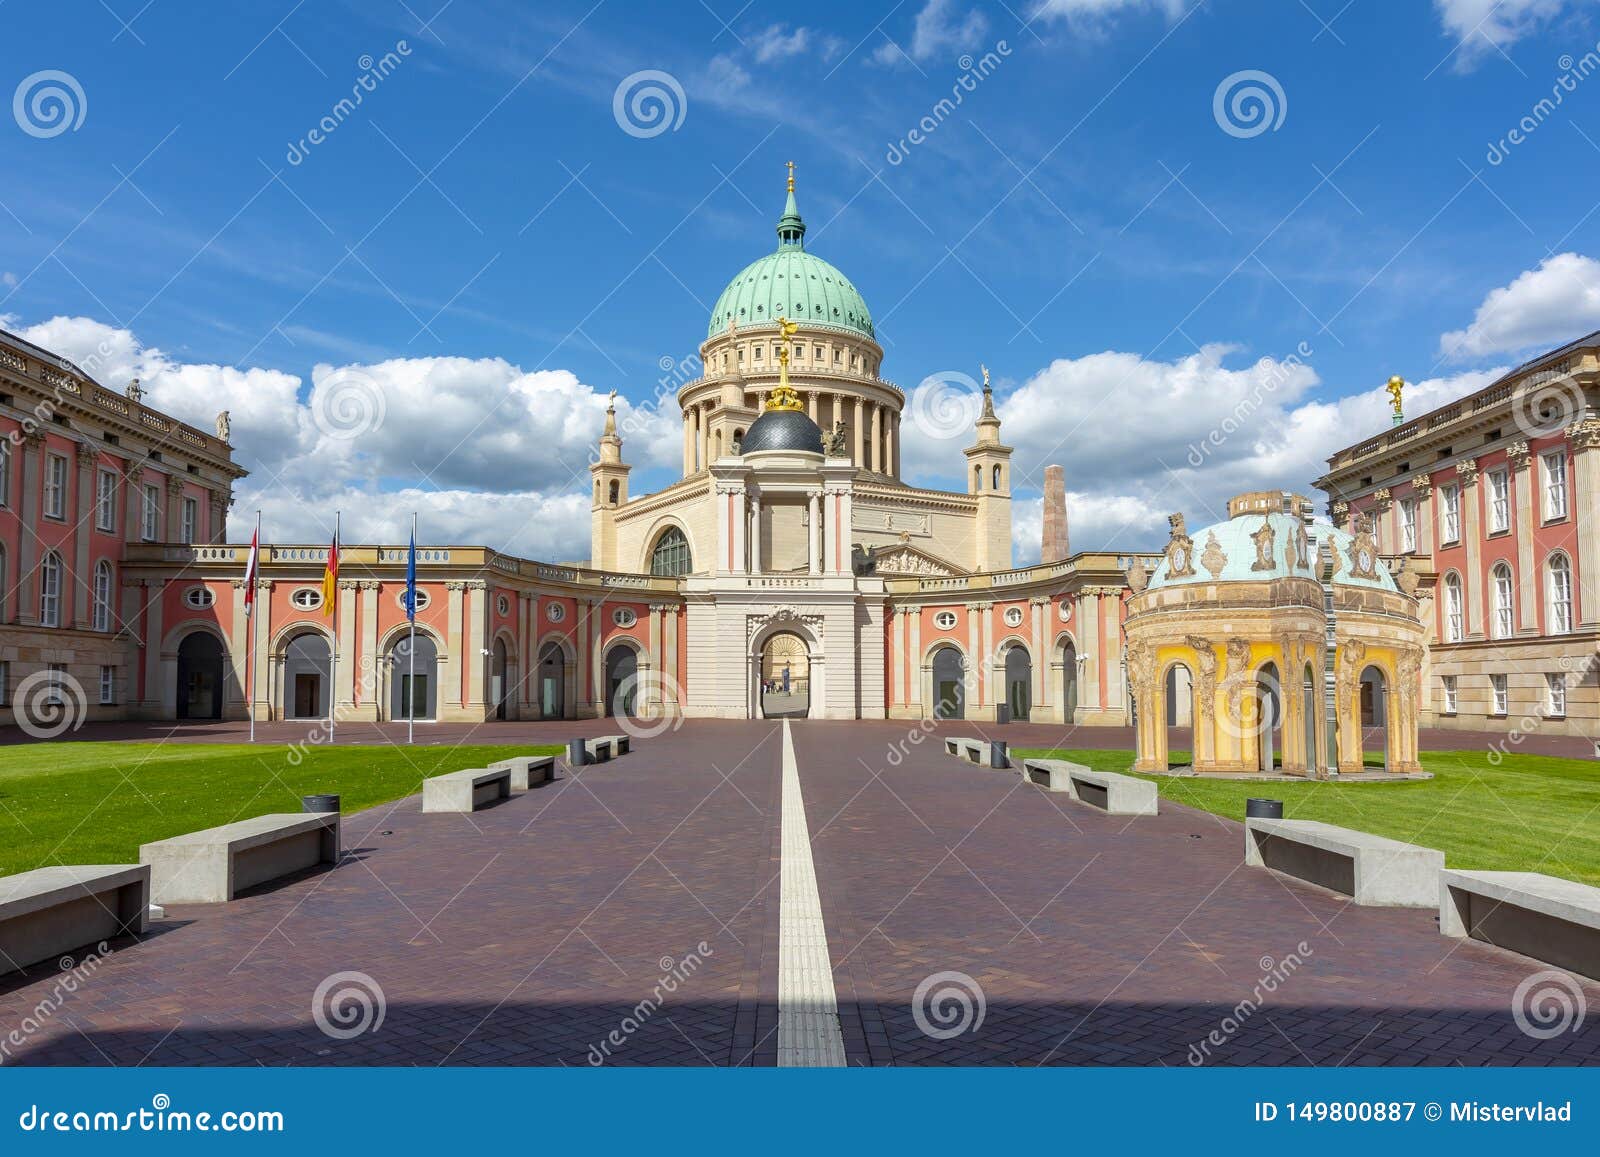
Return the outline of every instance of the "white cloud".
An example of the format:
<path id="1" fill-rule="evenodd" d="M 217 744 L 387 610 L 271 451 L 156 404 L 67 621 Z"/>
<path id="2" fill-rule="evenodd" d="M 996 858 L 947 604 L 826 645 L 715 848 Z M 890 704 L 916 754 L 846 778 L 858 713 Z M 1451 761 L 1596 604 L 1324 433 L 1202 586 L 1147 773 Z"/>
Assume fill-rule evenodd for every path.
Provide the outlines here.
<path id="1" fill-rule="evenodd" d="M 1165 534 L 1165 514 L 1183 509 L 1194 527 L 1224 518 L 1227 498 L 1248 490 L 1287 488 L 1319 498 L 1311 485 L 1335 450 L 1372 435 L 1390 425 L 1388 398 L 1381 385 L 1329 402 L 1310 398 L 1320 379 L 1312 367 L 1299 358 L 1268 359 L 1231 369 L 1232 347 L 1215 344 L 1170 363 L 1114 351 L 1054 361 L 997 401 L 1002 440 L 1014 446 L 1013 485 L 1020 494 L 1013 521 L 1018 563 L 1038 557 L 1037 493 L 1045 464 L 1060 463 L 1066 467 L 1070 537 L 1073 551 L 1154 547 Z M 970 431 L 946 440 L 929 436 L 915 415 L 936 412 L 922 392 L 940 387 L 931 378 L 912 391 L 903 432 L 903 464 L 910 479 L 931 477 L 960 487 Z M 1414 417 L 1485 386 L 1504 371 L 1496 368 L 1408 385 L 1406 411 Z"/>
<path id="2" fill-rule="evenodd" d="M 765 63 L 807 54 L 826 60 L 834 59 L 844 46 L 844 42 L 838 38 L 804 26 L 796 27 L 790 32 L 785 24 L 773 24 L 744 38 L 745 45 L 753 54 L 757 63 Z"/>
<path id="3" fill-rule="evenodd" d="M 105 385 L 121 389 L 132 376 L 141 378 L 150 404 L 202 429 L 211 429 L 218 410 L 229 410 L 236 461 L 252 472 L 237 488 L 233 535 L 248 537 L 246 510 L 263 509 L 267 536 L 277 541 L 315 541 L 327 536 L 334 509 L 344 510 L 346 539 L 402 540 L 411 509 L 419 509 L 430 541 L 480 544 L 541 559 L 574 560 L 588 555 L 588 463 L 604 421 L 606 397 L 565 370 L 525 371 L 500 359 L 420 358 L 312 367 L 310 384 L 285 371 L 180 362 L 130 333 L 86 318 L 58 317 L 28 328 L 0 319 L 22 337 L 72 360 Z M 681 423 L 674 407 L 663 413 L 618 399 L 618 420 L 625 437 L 624 457 L 637 468 L 681 465 Z"/>
<path id="4" fill-rule="evenodd" d="M 892 65 L 905 63 L 907 57 L 919 63 L 947 54 L 952 55 L 978 46 L 988 28 L 988 18 L 981 10 L 973 9 L 961 14 L 955 12 L 953 0 L 929 0 L 914 18 L 911 41 L 905 46 L 892 41 L 880 45 L 871 58 L 879 64 Z"/>
<path id="5" fill-rule="evenodd" d="M 1172 20 L 1184 14 L 1188 4 L 1187 0 L 1041 0 L 1033 10 L 1033 19 L 1064 20 L 1078 29 L 1102 28 L 1117 14 L 1148 9 L 1159 11 Z"/>
<path id="6" fill-rule="evenodd" d="M 1600 328 L 1600 261 L 1569 251 L 1543 260 L 1537 269 L 1521 272 L 1510 284 L 1492 290 L 1480 304 L 1469 327 L 1443 334 L 1440 341 L 1440 356 L 1458 361 L 1494 353 L 1560 345 Z"/>
<path id="7" fill-rule="evenodd" d="M 1564 8 L 1581 6 L 1589 0 L 1435 0 L 1435 7 L 1445 31 L 1456 43 L 1456 69 L 1464 71 L 1470 69 L 1484 57 L 1501 51 L 1552 21 Z"/>

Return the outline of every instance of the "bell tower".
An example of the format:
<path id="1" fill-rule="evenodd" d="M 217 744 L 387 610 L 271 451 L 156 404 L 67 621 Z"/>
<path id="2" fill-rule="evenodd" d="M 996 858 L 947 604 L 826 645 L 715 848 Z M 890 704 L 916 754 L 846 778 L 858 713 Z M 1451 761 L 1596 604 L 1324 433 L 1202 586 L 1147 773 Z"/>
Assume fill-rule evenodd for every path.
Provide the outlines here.
<path id="1" fill-rule="evenodd" d="M 973 568 L 978 571 L 1002 570 L 1011 568 L 1011 456 L 1014 448 L 1001 443 L 999 436 L 1001 423 L 994 411 L 988 367 L 980 367 L 983 375 L 982 409 L 976 423 L 976 443 L 966 449 L 968 492 L 978 498 Z"/>
<path id="2" fill-rule="evenodd" d="M 591 549 L 590 566 L 597 569 L 616 569 L 618 565 L 616 533 L 616 512 L 628 499 L 628 476 L 632 467 L 623 462 L 621 454 L 622 440 L 616 429 L 615 408 L 617 394 L 614 389 L 609 396 L 604 430 L 598 442 L 598 459 L 589 466 L 592 478 Z"/>

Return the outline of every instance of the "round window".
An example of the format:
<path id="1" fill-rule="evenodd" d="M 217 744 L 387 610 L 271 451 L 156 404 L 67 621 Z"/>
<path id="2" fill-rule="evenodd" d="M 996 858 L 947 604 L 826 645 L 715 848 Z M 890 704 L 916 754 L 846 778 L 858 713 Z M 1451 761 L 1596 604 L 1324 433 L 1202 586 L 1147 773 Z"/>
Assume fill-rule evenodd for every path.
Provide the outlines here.
<path id="1" fill-rule="evenodd" d="M 1058 604 L 1058 616 L 1062 622 L 1066 622 L 1070 621 L 1072 614 L 1072 607 L 1070 601 L 1064 600 Z"/>
<path id="2" fill-rule="evenodd" d="M 934 618 L 934 622 L 937 627 L 942 630 L 950 630 L 955 627 L 957 620 L 955 613 L 947 610 L 938 612 Z"/>
<path id="3" fill-rule="evenodd" d="M 192 587 L 185 592 L 183 599 L 186 605 L 192 608 L 200 609 L 208 608 L 214 605 L 215 599 L 214 592 L 204 587 Z"/>
<path id="4" fill-rule="evenodd" d="M 636 612 L 632 608 L 624 607 L 617 607 L 612 613 L 612 620 L 615 625 L 622 628 L 628 628 L 634 626 L 637 620 Z"/>
<path id="5" fill-rule="evenodd" d="M 415 593 L 417 610 L 420 611 L 427 608 L 431 601 L 429 592 L 419 587 Z M 406 589 L 403 585 L 396 593 L 396 602 L 402 610 L 406 610 Z"/>
<path id="6" fill-rule="evenodd" d="M 508 615 L 510 611 L 510 603 L 509 599 L 506 595 L 502 594 L 498 596 L 496 605 L 498 614 L 502 616 Z"/>
<path id="7" fill-rule="evenodd" d="M 557 623 L 563 621 L 566 616 L 566 609 L 564 605 L 559 603 L 551 603 L 546 608 L 546 614 L 547 618 L 550 622 Z"/>
<path id="8" fill-rule="evenodd" d="M 314 610 L 322 605 L 323 597 L 320 589 L 312 587 L 304 587 L 294 590 L 290 597 L 291 605 L 300 610 Z"/>
<path id="9" fill-rule="evenodd" d="M 1024 617 L 1022 609 L 1018 607 L 1011 607 L 1006 610 L 1004 614 L 1004 620 L 1006 624 L 1011 627 L 1016 627 L 1021 625 Z"/>

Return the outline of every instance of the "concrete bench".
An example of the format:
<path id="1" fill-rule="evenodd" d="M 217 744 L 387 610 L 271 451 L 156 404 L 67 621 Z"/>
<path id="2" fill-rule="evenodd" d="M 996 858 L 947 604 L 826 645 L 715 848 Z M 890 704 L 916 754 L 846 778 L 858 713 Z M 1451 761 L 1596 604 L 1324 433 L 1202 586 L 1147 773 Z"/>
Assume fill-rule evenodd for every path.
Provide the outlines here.
<path id="1" fill-rule="evenodd" d="M 592 762 L 604 762 L 630 752 L 630 738 L 626 735 L 611 735 L 586 740 L 586 747 Z"/>
<path id="2" fill-rule="evenodd" d="M 513 770 L 502 761 L 502 766 L 487 768 L 470 768 L 423 779 L 422 812 L 427 813 L 469 813 L 488 803 L 511 797 Z"/>
<path id="3" fill-rule="evenodd" d="M 510 786 L 512 791 L 526 791 L 535 785 L 547 782 L 552 778 L 555 757 L 551 755 L 514 757 L 489 764 L 489 770 L 509 769 L 511 773 Z"/>
<path id="4" fill-rule="evenodd" d="M 142 845 L 140 849 L 140 862 L 149 866 L 151 899 L 155 904 L 213 903 L 230 901 L 242 890 L 324 863 L 337 863 L 340 853 L 340 813 L 282 813 L 265 815 Z"/>
<path id="5" fill-rule="evenodd" d="M 73 865 L 42 868 L 0 878 L 0 974 L 55 958 L 72 949 L 146 930 L 151 872 L 144 865 Z"/>
<path id="6" fill-rule="evenodd" d="M 1440 932 L 1447 936 L 1480 940 L 1600 981 L 1600 888 L 1557 877 L 1533 872 L 1444 870 L 1439 875 Z"/>
<path id="7" fill-rule="evenodd" d="M 992 766 L 990 742 L 969 738 L 959 737 L 945 739 L 946 753 L 984 767 Z"/>
<path id="8" fill-rule="evenodd" d="M 1360 906 L 1434 907 L 1439 897 L 1439 875 L 1444 867 L 1444 855 L 1441 851 L 1315 821 L 1250 818 L 1245 823 L 1245 864 L 1267 867 L 1353 897 Z"/>
<path id="9" fill-rule="evenodd" d="M 1021 773 L 1027 781 L 1050 791 L 1064 793 L 1078 802 L 1099 808 L 1113 815 L 1158 815 L 1158 790 L 1154 783 L 1121 773 L 1097 771 L 1083 765 L 1063 760 L 1033 758 L 1024 760 Z"/>

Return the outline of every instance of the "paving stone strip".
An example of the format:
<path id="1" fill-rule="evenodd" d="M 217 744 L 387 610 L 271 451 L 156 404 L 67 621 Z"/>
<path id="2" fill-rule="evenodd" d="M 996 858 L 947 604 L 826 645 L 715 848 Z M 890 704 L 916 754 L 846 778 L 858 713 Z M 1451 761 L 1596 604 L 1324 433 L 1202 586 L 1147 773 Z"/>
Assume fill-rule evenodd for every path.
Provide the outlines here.
<path id="1" fill-rule="evenodd" d="M 789 722 L 783 721 L 780 944 L 778 1019 L 778 1066 L 839 1067 L 846 1063 L 825 926 Z"/>

